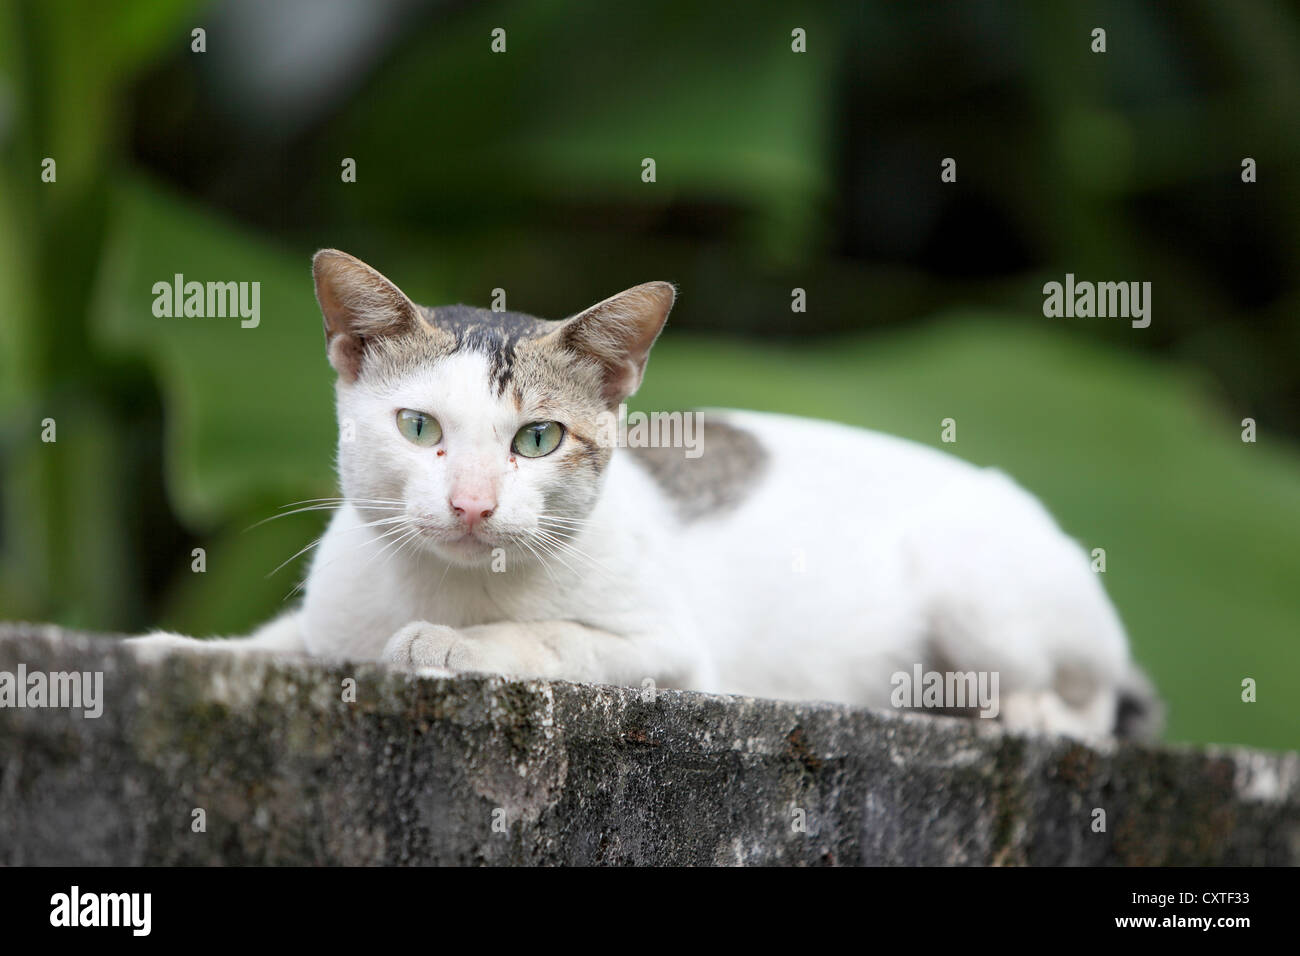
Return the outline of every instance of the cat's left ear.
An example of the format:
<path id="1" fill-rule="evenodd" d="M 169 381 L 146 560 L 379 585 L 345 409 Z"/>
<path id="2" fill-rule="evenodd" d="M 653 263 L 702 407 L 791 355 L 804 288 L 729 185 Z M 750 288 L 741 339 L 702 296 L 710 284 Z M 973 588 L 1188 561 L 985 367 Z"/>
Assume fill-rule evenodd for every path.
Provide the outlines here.
<path id="1" fill-rule="evenodd" d="M 397 286 L 380 273 L 359 259 L 335 249 L 317 251 L 313 258 L 313 273 L 317 299 L 323 316 L 328 358 L 343 381 L 353 382 L 359 373 L 367 342 L 376 338 L 404 333 L 424 324 L 417 308 Z"/>
<path id="2" fill-rule="evenodd" d="M 658 281 L 635 286 L 607 299 L 568 319 L 551 335 L 560 347 L 595 360 L 603 369 L 603 398 L 611 407 L 635 392 L 641 383 L 650 349 L 663 327 L 675 300 L 676 290 L 669 282 Z"/>

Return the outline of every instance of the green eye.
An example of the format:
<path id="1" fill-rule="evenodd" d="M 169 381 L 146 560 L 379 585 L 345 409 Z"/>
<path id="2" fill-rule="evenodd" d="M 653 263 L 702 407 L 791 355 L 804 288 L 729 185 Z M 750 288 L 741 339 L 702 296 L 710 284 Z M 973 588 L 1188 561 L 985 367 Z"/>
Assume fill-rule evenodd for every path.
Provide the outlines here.
<path id="1" fill-rule="evenodd" d="M 529 424 L 520 429 L 514 437 L 512 447 L 518 454 L 531 458 L 542 457 L 552 452 L 559 445 L 564 433 L 563 426 L 556 422 L 550 421 Z"/>
<path id="2" fill-rule="evenodd" d="M 409 409 L 402 409 L 397 412 L 396 419 L 397 426 L 402 435 L 415 444 L 423 446 L 431 446 L 436 444 L 441 440 L 442 432 L 438 422 L 433 417 L 422 412 Z"/>

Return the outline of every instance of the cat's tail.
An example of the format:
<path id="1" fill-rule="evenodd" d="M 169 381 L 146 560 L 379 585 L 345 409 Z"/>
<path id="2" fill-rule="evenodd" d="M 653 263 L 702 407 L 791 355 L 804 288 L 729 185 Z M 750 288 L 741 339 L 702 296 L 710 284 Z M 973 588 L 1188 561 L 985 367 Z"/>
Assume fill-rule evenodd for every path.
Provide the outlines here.
<path id="1" fill-rule="evenodd" d="M 1128 671 L 1120 687 L 1113 734 L 1116 738 L 1143 741 L 1154 741 L 1164 728 L 1165 707 L 1154 686 L 1143 670 L 1134 663 L 1130 663 Z"/>

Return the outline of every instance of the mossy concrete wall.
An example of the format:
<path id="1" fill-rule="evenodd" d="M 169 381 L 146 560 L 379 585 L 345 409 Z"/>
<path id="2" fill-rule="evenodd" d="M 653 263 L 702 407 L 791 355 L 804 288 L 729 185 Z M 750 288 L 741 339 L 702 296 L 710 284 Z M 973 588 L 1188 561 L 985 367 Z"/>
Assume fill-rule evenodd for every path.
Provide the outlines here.
<path id="1" fill-rule="evenodd" d="M 1104 752 L 1059 739 L 1007 735 L 986 722 L 881 713 L 846 707 L 481 677 L 421 679 L 374 665 L 340 665 L 205 652 L 143 658 L 110 637 L 73 634 L 31 625 L 0 626 L 0 672 L 103 672 L 103 714 L 96 719 L 68 709 L 0 707 L 0 864 L 1292 864 L 1300 862 L 1300 761 L 1295 754 L 1121 746 Z M 1097 809 L 1105 812 L 1105 832 L 1094 830 Z"/>

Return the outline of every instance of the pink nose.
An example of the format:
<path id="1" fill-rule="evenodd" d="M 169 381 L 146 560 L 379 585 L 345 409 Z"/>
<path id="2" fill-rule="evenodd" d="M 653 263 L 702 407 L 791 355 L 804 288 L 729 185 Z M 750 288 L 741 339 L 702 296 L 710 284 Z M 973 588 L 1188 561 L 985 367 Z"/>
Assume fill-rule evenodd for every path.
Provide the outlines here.
<path id="1" fill-rule="evenodd" d="M 468 530 L 472 530 L 476 524 L 491 517 L 496 507 L 496 501 L 491 498 L 468 495 L 458 495 L 451 498 L 449 503 L 454 513 L 465 525 Z"/>

